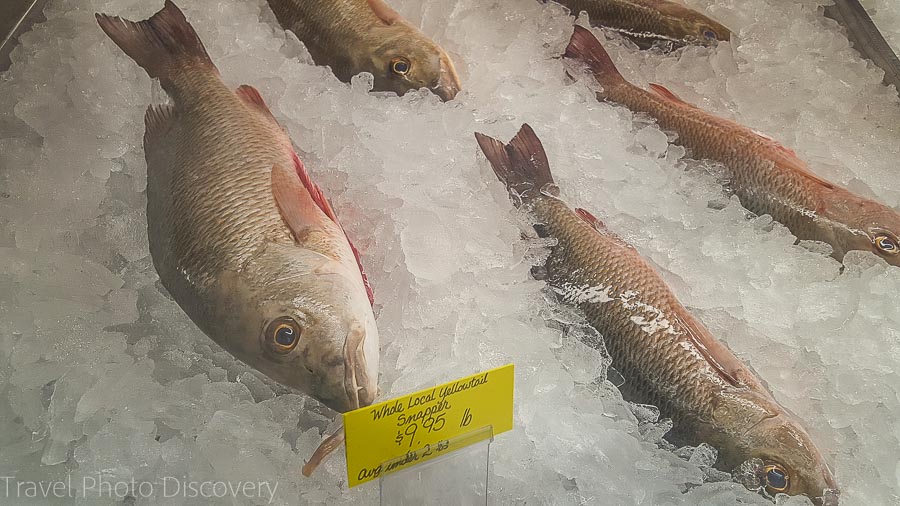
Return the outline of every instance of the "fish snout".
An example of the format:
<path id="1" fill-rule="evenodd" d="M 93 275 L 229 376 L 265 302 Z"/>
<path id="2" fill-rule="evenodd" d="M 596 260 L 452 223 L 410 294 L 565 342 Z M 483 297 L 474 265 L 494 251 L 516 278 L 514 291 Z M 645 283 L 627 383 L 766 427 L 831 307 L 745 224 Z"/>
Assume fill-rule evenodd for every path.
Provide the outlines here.
<path id="1" fill-rule="evenodd" d="M 446 57 L 442 57 L 440 63 L 439 78 L 437 84 L 431 88 L 431 91 L 437 95 L 445 102 L 453 99 L 461 90 L 461 83 L 451 60 Z"/>

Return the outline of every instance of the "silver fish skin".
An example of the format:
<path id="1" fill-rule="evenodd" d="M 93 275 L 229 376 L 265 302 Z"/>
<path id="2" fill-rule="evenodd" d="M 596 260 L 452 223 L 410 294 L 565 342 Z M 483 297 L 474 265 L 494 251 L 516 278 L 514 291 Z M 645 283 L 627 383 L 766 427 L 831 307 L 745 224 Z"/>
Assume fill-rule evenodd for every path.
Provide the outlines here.
<path id="1" fill-rule="evenodd" d="M 342 412 L 372 403 L 376 393 L 379 360 L 378 333 L 365 281 L 355 253 L 326 200 L 306 172 L 289 139 L 254 88 L 242 85 L 237 91 L 227 88 L 194 30 L 174 4 L 167 0 L 163 9 L 149 19 L 137 23 L 100 14 L 96 17 L 103 31 L 151 76 L 158 79 L 175 104 L 147 108 L 144 146 L 148 168 L 147 206 L 150 253 L 163 285 L 189 317 L 213 340 L 239 359 L 281 383 L 297 389 Z"/>
<path id="2" fill-rule="evenodd" d="M 758 485 L 771 493 L 804 494 L 820 504 L 831 506 L 837 503 L 838 487 L 824 459 L 797 418 L 777 402 L 759 377 L 716 338 L 684 307 L 657 272 L 631 246 L 606 228 L 602 222 L 583 209 L 572 210 L 560 198 L 542 144 L 527 123 L 508 145 L 479 133 L 475 136 L 498 178 L 507 185 L 512 201 L 535 217 L 541 234 L 557 240 L 545 265 L 547 282 L 569 302 L 583 310 L 589 322 L 602 334 L 613 365 L 627 381 L 619 388 L 627 399 L 658 406 L 663 416 L 673 418 L 678 442 L 695 445 L 705 441 L 719 450 L 718 466 L 729 472 L 754 459 L 761 461 Z"/>

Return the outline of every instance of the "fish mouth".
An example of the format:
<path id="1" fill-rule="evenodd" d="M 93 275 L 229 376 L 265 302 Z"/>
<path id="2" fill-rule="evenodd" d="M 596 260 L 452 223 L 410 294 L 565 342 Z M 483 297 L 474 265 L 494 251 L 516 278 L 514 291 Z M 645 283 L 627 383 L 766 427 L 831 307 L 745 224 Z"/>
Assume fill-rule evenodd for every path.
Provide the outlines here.
<path id="1" fill-rule="evenodd" d="M 349 404 L 349 411 L 370 405 L 374 400 L 378 389 L 371 386 L 372 378 L 368 376 L 366 359 L 363 345 L 365 340 L 366 334 L 364 327 L 358 322 L 354 322 L 344 344 L 343 354 L 344 362 L 344 386 Z"/>
<path id="2" fill-rule="evenodd" d="M 440 77 L 436 85 L 429 89 L 441 98 L 445 102 L 452 100 L 458 94 L 461 89 L 461 84 L 453 64 L 449 58 L 442 58 L 440 66 Z"/>

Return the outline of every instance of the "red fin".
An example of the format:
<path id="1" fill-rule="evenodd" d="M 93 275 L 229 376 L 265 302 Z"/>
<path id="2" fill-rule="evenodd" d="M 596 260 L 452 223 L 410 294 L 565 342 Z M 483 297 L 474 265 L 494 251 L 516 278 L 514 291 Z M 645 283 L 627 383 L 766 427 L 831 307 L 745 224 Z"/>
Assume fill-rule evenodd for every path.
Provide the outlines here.
<path id="1" fill-rule="evenodd" d="M 807 163 L 798 157 L 794 151 L 784 146 L 768 136 L 754 130 L 753 133 L 768 142 L 773 151 L 770 154 L 773 161 L 780 166 L 793 171 L 802 176 L 807 178 L 812 181 L 823 186 L 828 189 L 836 189 L 835 184 L 822 178 L 814 173 Z"/>
<path id="2" fill-rule="evenodd" d="M 836 185 L 828 181 L 815 174 L 804 161 L 800 159 L 790 150 L 776 143 L 779 148 L 775 154 L 774 159 L 775 163 L 783 167 L 793 170 L 800 175 L 809 179 L 814 182 L 823 186 L 829 189 L 835 189 Z"/>
<path id="3" fill-rule="evenodd" d="M 402 18 L 397 12 L 382 0 L 366 0 L 373 12 L 381 21 L 387 25 L 391 25 Z"/>
<path id="4" fill-rule="evenodd" d="M 697 350 L 717 373 L 726 381 L 733 386 L 740 386 L 752 388 L 758 391 L 766 391 L 752 374 L 748 374 L 743 363 L 726 347 L 722 343 L 712 336 L 706 328 L 690 314 L 686 312 L 682 314 L 676 314 L 675 319 L 686 331 Z"/>
<path id="5" fill-rule="evenodd" d="M 288 168 L 277 165 L 272 168 L 271 178 L 273 195 L 280 212 L 285 222 L 291 230 L 296 240 L 302 236 L 305 230 L 321 222 L 324 218 L 317 204 L 311 197 L 294 172 Z"/>
<path id="6" fill-rule="evenodd" d="M 581 26 L 575 25 L 573 34 L 563 56 L 586 64 L 592 72 L 599 83 L 603 86 L 607 86 L 626 82 L 597 38 L 593 35 L 591 31 Z"/>
<path id="7" fill-rule="evenodd" d="M 336 223 L 339 223 L 333 209 L 321 190 L 316 184 L 312 182 L 302 162 L 297 155 L 294 153 L 292 154 L 296 172 L 304 186 L 314 201 L 325 214 Z"/>
<path id="8" fill-rule="evenodd" d="M 341 226 L 339 221 L 330 203 L 324 195 L 320 188 L 311 180 L 308 173 L 299 157 L 294 152 L 293 157 L 296 172 L 304 186 L 313 200 L 324 213 L 339 226 Z M 358 250 L 344 230 L 346 238 L 355 257 L 371 304 L 374 304 L 374 294 L 363 268 L 360 255 Z"/>
<path id="9" fill-rule="evenodd" d="M 600 232 L 605 232 L 607 231 L 606 227 L 604 223 L 589 212 L 582 208 L 576 208 L 575 213 L 587 223 Z"/>
<path id="10" fill-rule="evenodd" d="M 261 95 L 257 89 L 250 85 L 242 85 L 237 88 L 235 92 L 239 98 L 247 104 L 264 113 L 273 119 L 274 117 Z"/>
<path id="11" fill-rule="evenodd" d="M 655 83 L 649 83 L 649 86 L 652 91 L 661 97 L 676 103 L 687 105 L 694 107 L 694 105 L 687 102 L 681 99 L 676 95 L 672 92 L 663 86 Z"/>

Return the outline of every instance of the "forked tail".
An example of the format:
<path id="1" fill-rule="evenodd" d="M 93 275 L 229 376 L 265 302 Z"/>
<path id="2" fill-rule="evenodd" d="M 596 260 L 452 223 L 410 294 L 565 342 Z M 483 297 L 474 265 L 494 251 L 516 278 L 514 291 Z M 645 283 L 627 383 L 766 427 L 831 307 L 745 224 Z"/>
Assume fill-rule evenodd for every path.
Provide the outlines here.
<path id="1" fill-rule="evenodd" d="M 616 67 L 609 55 L 595 36 L 587 29 L 575 24 L 574 32 L 564 53 L 564 57 L 580 62 L 586 65 L 593 74 L 600 85 L 606 88 L 627 83 Z"/>
<path id="2" fill-rule="evenodd" d="M 505 183 L 511 195 L 518 197 L 517 200 L 524 201 L 538 196 L 545 187 L 554 183 L 545 151 L 540 141 L 529 124 L 523 124 L 519 132 L 510 140 L 509 145 L 495 139 L 476 132 L 475 135 L 479 145 L 490 162 L 493 169 L 499 180 Z"/>
<path id="3" fill-rule="evenodd" d="M 100 27 L 117 45 L 152 77 L 159 78 L 164 89 L 170 91 L 173 74 L 186 65 L 195 64 L 216 70 L 202 42 L 179 8 L 170 1 L 166 0 L 164 8 L 145 21 L 135 22 L 99 13 L 95 15 Z"/>

